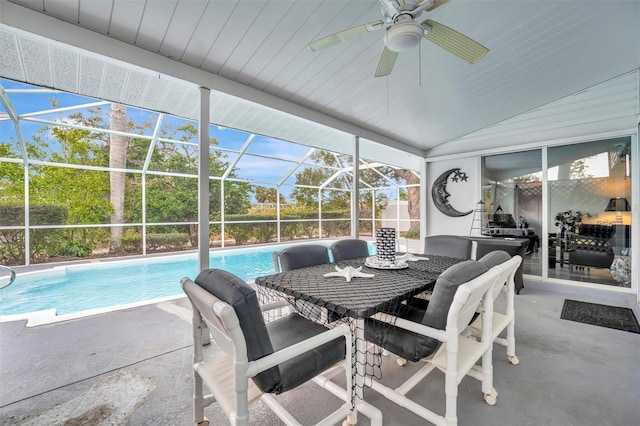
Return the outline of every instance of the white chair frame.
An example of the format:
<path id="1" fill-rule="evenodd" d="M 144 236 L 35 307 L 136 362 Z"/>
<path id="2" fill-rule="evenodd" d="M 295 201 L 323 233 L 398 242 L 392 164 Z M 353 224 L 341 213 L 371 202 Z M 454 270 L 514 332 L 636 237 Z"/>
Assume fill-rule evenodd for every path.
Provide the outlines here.
<path id="1" fill-rule="evenodd" d="M 282 272 L 281 269 L 279 259 L 280 251 L 275 251 L 273 252 L 272 253 L 272 260 L 274 264 L 274 267 L 275 273 L 278 273 Z"/>
<path id="2" fill-rule="evenodd" d="M 246 342 L 234 309 L 187 278 L 182 278 L 181 283 L 193 307 L 194 369 L 194 421 L 197 426 L 208 426 L 209 422 L 204 416 L 204 408 L 217 400 L 233 426 L 249 426 L 249 404 L 261 398 L 286 425 L 297 425 L 301 424 L 270 394 L 265 394 L 250 380 L 259 373 L 341 336 L 346 340 L 345 360 L 335 365 L 342 367 L 346 374 L 346 389 L 351 389 L 352 381 L 351 346 L 351 333 L 348 325 L 342 324 L 301 342 L 254 361 L 248 361 Z M 202 354 L 203 332 L 208 329 L 224 354 L 205 361 Z M 352 413 L 351 402 L 347 402 L 320 421 L 317 425 L 333 425 Z M 275 309 L 290 308 L 289 304 L 283 301 L 260 305 L 263 312 Z M 321 375 L 312 380 L 335 394 L 337 390 L 330 388 L 331 381 Z M 203 382 L 212 393 L 204 396 Z M 343 400 L 347 399 L 345 390 L 341 389 L 340 395 Z"/>
<path id="3" fill-rule="evenodd" d="M 457 426 L 457 387 L 466 374 L 482 382 L 482 390 L 486 398 L 497 393 L 493 387 L 492 354 L 492 324 L 493 298 L 489 293 L 499 277 L 499 270 L 495 267 L 481 275 L 458 287 L 447 316 L 447 324 L 444 331 L 411 321 L 381 313 L 374 315 L 375 319 L 392 324 L 398 327 L 439 340 L 443 343 L 437 351 L 424 361 L 428 363 L 398 388 L 393 389 L 369 378 L 367 383 L 371 388 L 397 404 L 408 409 L 431 423 L 441 426 Z M 408 398 L 406 394 L 436 368 L 445 373 L 445 383 L 446 405 L 444 417 Z M 481 302 L 488 313 L 481 316 L 483 322 L 482 337 L 480 341 L 466 337 L 464 332 L 477 309 Z M 481 367 L 475 364 L 482 359 Z"/>
<path id="4" fill-rule="evenodd" d="M 519 359 L 516 355 L 515 350 L 515 275 L 522 260 L 521 256 L 517 255 L 502 264 L 496 266 L 500 274 L 490 293 L 494 302 L 502 292 L 506 295 L 506 308 L 504 312 L 495 311 L 495 302 L 492 317 L 492 338 L 494 342 L 506 347 L 507 357 L 508 361 L 514 365 L 519 364 Z M 481 316 L 478 316 L 470 326 L 476 335 L 481 335 L 483 324 Z M 506 337 L 498 337 L 506 328 Z M 483 306 L 481 313 L 485 310 Z"/>

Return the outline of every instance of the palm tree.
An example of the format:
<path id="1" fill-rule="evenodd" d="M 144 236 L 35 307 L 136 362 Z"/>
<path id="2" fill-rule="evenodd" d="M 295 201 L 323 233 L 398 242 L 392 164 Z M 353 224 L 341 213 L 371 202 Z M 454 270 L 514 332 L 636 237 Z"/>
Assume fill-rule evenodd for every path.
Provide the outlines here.
<path id="1" fill-rule="evenodd" d="M 111 224 L 116 226 L 111 227 L 110 247 L 109 252 L 113 254 L 117 254 L 123 251 L 122 245 L 123 227 L 118 225 L 124 224 L 124 203 L 125 181 L 125 173 L 121 171 L 116 171 L 112 170 L 110 173 L 110 200 L 113 207 L 113 212 L 111 216 Z M 124 169 L 126 165 L 128 138 L 122 135 L 110 133 L 109 168 Z M 126 119 L 126 107 L 120 104 L 112 103 L 110 109 L 110 129 L 116 131 L 125 132 L 127 124 Z"/>
<path id="2" fill-rule="evenodd" d="M 420 229 L 420 186 L 407 186 L 408 213 L 411 221 L 408 232 L 413 232 L 419 235 Z M 394 169 L 393 172 L 396 178 L 400 178 L 405 180 L 407 185 L 414 185 L 419 183 L 419 176 L 408 170 L 398 169 Z"/>

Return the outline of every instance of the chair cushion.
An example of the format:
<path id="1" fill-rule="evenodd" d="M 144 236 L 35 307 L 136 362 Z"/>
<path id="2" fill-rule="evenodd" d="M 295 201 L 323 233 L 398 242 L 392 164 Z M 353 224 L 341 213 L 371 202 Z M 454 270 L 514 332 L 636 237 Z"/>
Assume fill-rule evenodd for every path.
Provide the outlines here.
<path id="1" fill-rule="evenodd" d="M 427 254 L 438 255 L 463 259 L 470 259 L 471 256 L 472 242 L 469 238 L 463 236 L 451 235 L 433 235 L 425 238 L 425 253 Z"/>
<path id="2" fill-rule="evenodd" d="M 286 361 L 278 365 L 281 380 L 277 387 L 268 390 L 262 389 L 266 392 L 281 393 L 294 388 L 312 378 L 345 358 L 346 345 L 344 337 L 339 337 L 316 348 L 306 352 L 292 359 Z M 268 323 L 267 328 L 275 351 L 285 348 L 326 331 L 324 326 L 304 318 L 297 314 L 291 314 L 284 317 Z"/>
<path id="3" fill-rule="evenodd" d="M 442 273 L 438 278 L 434 287 L 431 298 L 421 324 L 437 329 L 444 330 L 446 326 L 448 311 L 458 287 L 463 284 L 475 278 L 489 270 L 486 265 L 477 261 L 469 260 L 452 266 Z"/>
<path id="4" fill-rule="evenodd" d="M 433 351 L 430 346 L 433 339 L 394 326 L 390 324 L 372 319 L 365 320 L 365 339 L 382 347 L 392 353 L 411 361 L 416 362 L 430 355 Z M 422 299 L 414 299 L 424 302 L 423 306 L 413 303 L 402 313 L 401 318 L 420 323 L 425 313 L 427 301 Z M 437 348 L 438 344 L 433 346 Z"/>
<path id="5" fill-rule="evenodd" d="M 490 252 L 483 256 L 479 261 L 489 268 L 489 269 L 493 267 L 503 263 L 509 260 L 512 256 L 504 250 L 496 250 L 491 252 Z"/>
<path id="6" fill-rule="evenodd" d="M 308 244 L 290 247 L 282 250 L 279 256 L 282 271 L 288 271 L 306 267 L 329 263 L 328 248 L 322 245 Z"/>
<path id="7" fill-rule="evenodd" d="M 248 360 L 253 361 L 270 354 L 274 351 L 260 308 L 256 292 L 245 282 L 235 275 L 220 269 L 205 269 L 199 273 L 194 282 L 222 301 L 230 305 L 234 309 L 246 342 Z M 254 382 L 265 392 L 271 392 L 267 389 L 276 387 L 280 381 L 279 369 L 275 367 L 254 376 Z"/>
<path id="8" fill-rule="evenodd" d="M 334 262 L 345 260 L 368 257 L 369 255 L 369 249 L 366 241 L 357 239 L 346 239 L 340 240 L 332 244 L 330 248 Z"/>
<path id="9" fill-rule="evenodd" d="M 449 309 L 456 291 L 459 286 L 475 278 L 488 270 L 487 266 L 477 261 L 469 260 L 454 265 L 449 268 L 438 277 L 431 298 L 426 307 L 413 303 L 400 317 L 441 330 L 445 329 Z M 365 338 L 370 341 L 408 360 L 416 362 L 432 354 L 441 344 L 439 340 L 418 334 L 375 320 L 367 320 L 365 324 Z"/>

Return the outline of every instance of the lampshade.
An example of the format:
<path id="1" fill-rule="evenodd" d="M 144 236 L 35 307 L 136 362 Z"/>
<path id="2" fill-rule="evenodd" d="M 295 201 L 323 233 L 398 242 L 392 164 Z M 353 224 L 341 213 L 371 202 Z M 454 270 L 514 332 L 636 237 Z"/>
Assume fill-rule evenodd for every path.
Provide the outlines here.
<path id="1" fill-rule="evenodd" d="M 630 205 L 627 199 L 620 197 L 616 197 L 609 200 L 608 204 L 605 209 L 606 212 L 613 211 L 631 211 Z"/>

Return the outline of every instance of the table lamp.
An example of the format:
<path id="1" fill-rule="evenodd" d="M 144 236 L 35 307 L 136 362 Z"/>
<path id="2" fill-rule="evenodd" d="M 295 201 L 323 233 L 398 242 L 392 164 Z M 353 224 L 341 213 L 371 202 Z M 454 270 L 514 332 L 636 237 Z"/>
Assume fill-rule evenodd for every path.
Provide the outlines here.
<path id="1" fill-rule="evenodd" d="M 627 199 L 622 197 L 618 197 L 614 198 L 611 198 L 606 206 L 605 211 L 610 212 L 616 212 L 615 223 L 619 224 L 623 224 L 622 213 L 620 212 L 627 211 L 631 211 L 630 205 Z"/>

